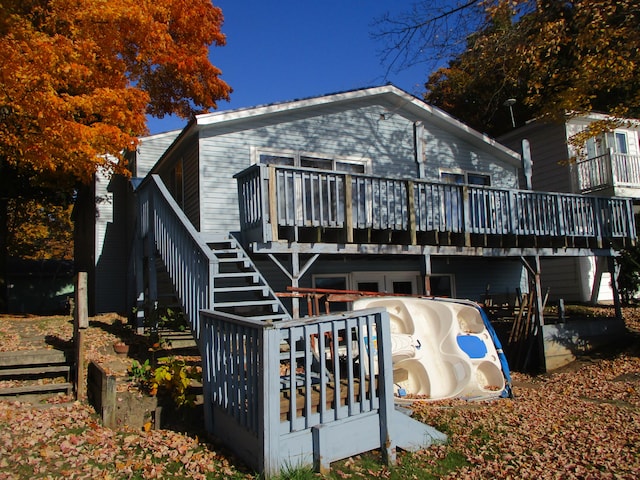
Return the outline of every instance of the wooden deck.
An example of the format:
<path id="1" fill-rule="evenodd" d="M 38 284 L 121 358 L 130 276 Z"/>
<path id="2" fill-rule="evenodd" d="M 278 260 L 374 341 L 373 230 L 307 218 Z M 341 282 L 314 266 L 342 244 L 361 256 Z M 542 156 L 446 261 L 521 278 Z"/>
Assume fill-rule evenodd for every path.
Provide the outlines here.
<path id="1" fill-rule="evenodd" d="M 417 179 L 404 180 L 290 167 L 255 165 L 237 175 L 239 194 L 241 226 L 244 241 L 263 243 L 281 241 L 305 243 L 421 245 L 496 248 L 599 248 L 624 247 L 635 243 L 635 225 L 631 200 L 627 199 L 425 182 Z"/>

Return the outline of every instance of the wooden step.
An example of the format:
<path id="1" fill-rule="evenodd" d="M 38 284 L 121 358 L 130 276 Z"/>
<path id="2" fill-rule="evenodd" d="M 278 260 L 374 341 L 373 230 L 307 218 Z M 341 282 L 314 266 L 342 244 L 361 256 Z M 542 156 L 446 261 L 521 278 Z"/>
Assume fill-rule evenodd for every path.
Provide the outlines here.
<path id="1" fill-rule="evenodd" d="M 71 394 L 73 386 L 70 382 L 65 382 L 63 383 L 59 383 L 37 384 L 14 387 L 0 388 L 0 396 L 22 395 L 26 394 L 52 392 L 65 390 L 67 394 Z"/>
<path id="2" fill-rule="evenodd" d="M 239 301 L 214 303 L 214 308 L 219 308 L 242 307 L 258 307 L 271 306 L 274 312 L 278 310 L 279 306 L 278 302 L 273 300 L 264 300 L 260 301 Z"/>
<path id="3" fill-rule="evenodd" d="M 0 396 L 8 396 L 63 391 L 70 395 L 74 386 L 70 382 L 71 366 L 67 359 L 68 355 L 64 351 L 51 349 L 42 349 L 38 350 L 32 350 L 5 352 L 0 352 L 0 377 L 19 380 L 23 383 L 19 386 L 0 388 Z M 51 379 L 55 376 L 64 377 L 65 382 L 35 383 L 45 378 Z"/>
<path id="4" fill-rule="evenodd" d="M 18 351 L 0 352 L 0 367 L 12 367 L 32 365 L 42 365 L 66 363 L 67 361 L 67 353 L 61 350 L 49 349 L 41 349 L 39 350 L 28 350 Z"/>
<path id="5" fill-rule="evenodd" d="M 261 292 L 263 297 L 267 297 L 269 294 L 269 287 L 262 285 L 253 285 L 251 286 L 244 286 L 222 287 L 218 287 L 213 289 L 214 293 L 241 292 Z"/>
<path id="6" fill-rule="evenodd" d="M 52 366 L 37 366 L 14 368 L 6 368 L 0 369 L 0 377 L 24 376 L 29 375 L 33 376 L 54 373 L 64 373 L 68 375 L 71 369 L 70 365 L 56 365 Z"/>

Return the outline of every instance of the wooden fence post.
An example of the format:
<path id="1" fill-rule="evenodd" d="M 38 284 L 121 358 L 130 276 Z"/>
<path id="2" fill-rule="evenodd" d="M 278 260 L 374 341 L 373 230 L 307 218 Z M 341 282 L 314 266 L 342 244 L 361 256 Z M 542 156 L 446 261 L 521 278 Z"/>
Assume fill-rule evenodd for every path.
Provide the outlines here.
<path id="1" fill-rule="evenodd" d="M 86 381 L 85 358 L 85 334 L 88 327 L 88 307 L 87 284 L 87 272 L 78 272 L 76 276 L 75 293 L 74 326 L 74 341 L 76 348 L 75 352 L 76 356 L 75 360 L 76 366 L 75 388 L 77 401 L 86 399 Z"/>

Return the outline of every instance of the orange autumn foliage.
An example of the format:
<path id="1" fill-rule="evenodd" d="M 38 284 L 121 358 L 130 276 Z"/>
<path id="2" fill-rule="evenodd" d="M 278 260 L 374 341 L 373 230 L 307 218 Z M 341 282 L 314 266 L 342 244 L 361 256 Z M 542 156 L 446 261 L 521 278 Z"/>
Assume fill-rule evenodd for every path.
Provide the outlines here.
<path id="1" fill-rule="evenodd" d="M 9 171 L 18 172 L 31 177 L 64 179 L 64 181 L 89 183 L 94 173 L 103 168 L 110 172 L 127 173 L 122 153 L 135 147 L 137 137 L 146 133 L 146 113 L 160 117 L 166 114 L 175 114 L 184 118 L 217 107 L 217 101 L 228 99 L 231 89 L 220 77 L 221 71 L 209 62 L 209 46 L 224 46 L 225 38 L 220 30 L 223 20 L 222 12 L 208 0 L 4 0 L 0 6 L 0 160 Z"/>

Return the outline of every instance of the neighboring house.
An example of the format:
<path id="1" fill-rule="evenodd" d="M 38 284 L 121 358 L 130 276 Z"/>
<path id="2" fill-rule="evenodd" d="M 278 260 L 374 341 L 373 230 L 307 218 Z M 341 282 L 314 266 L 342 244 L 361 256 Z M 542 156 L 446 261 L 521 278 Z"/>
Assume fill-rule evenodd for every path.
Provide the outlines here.
<path id="1" fill-rule="evenodd" d="M 606 115 L 593 113 L 585 116 L 567 118 L 566 123 L 548 123 L 540 121 L 532 121 L 498 138 L 501 143 L 521 153 L 523 140 L 528 140 L 532 164 L 532 189 L 632 199 L 636 213 L 640 204 L 640 121 L 624 122 L 625 126 L 589 139 L 579 156 L 569 142 L 570 137 L 584 130 L 590 123 L 607 119 Z M 570 301 L 596 302 L 613 300 L 610 275 L 604 258 L 587 257 L 544 258 L 542 268 L 542 281 L 550 290 L 550 299 L 563 298 Z"/>

